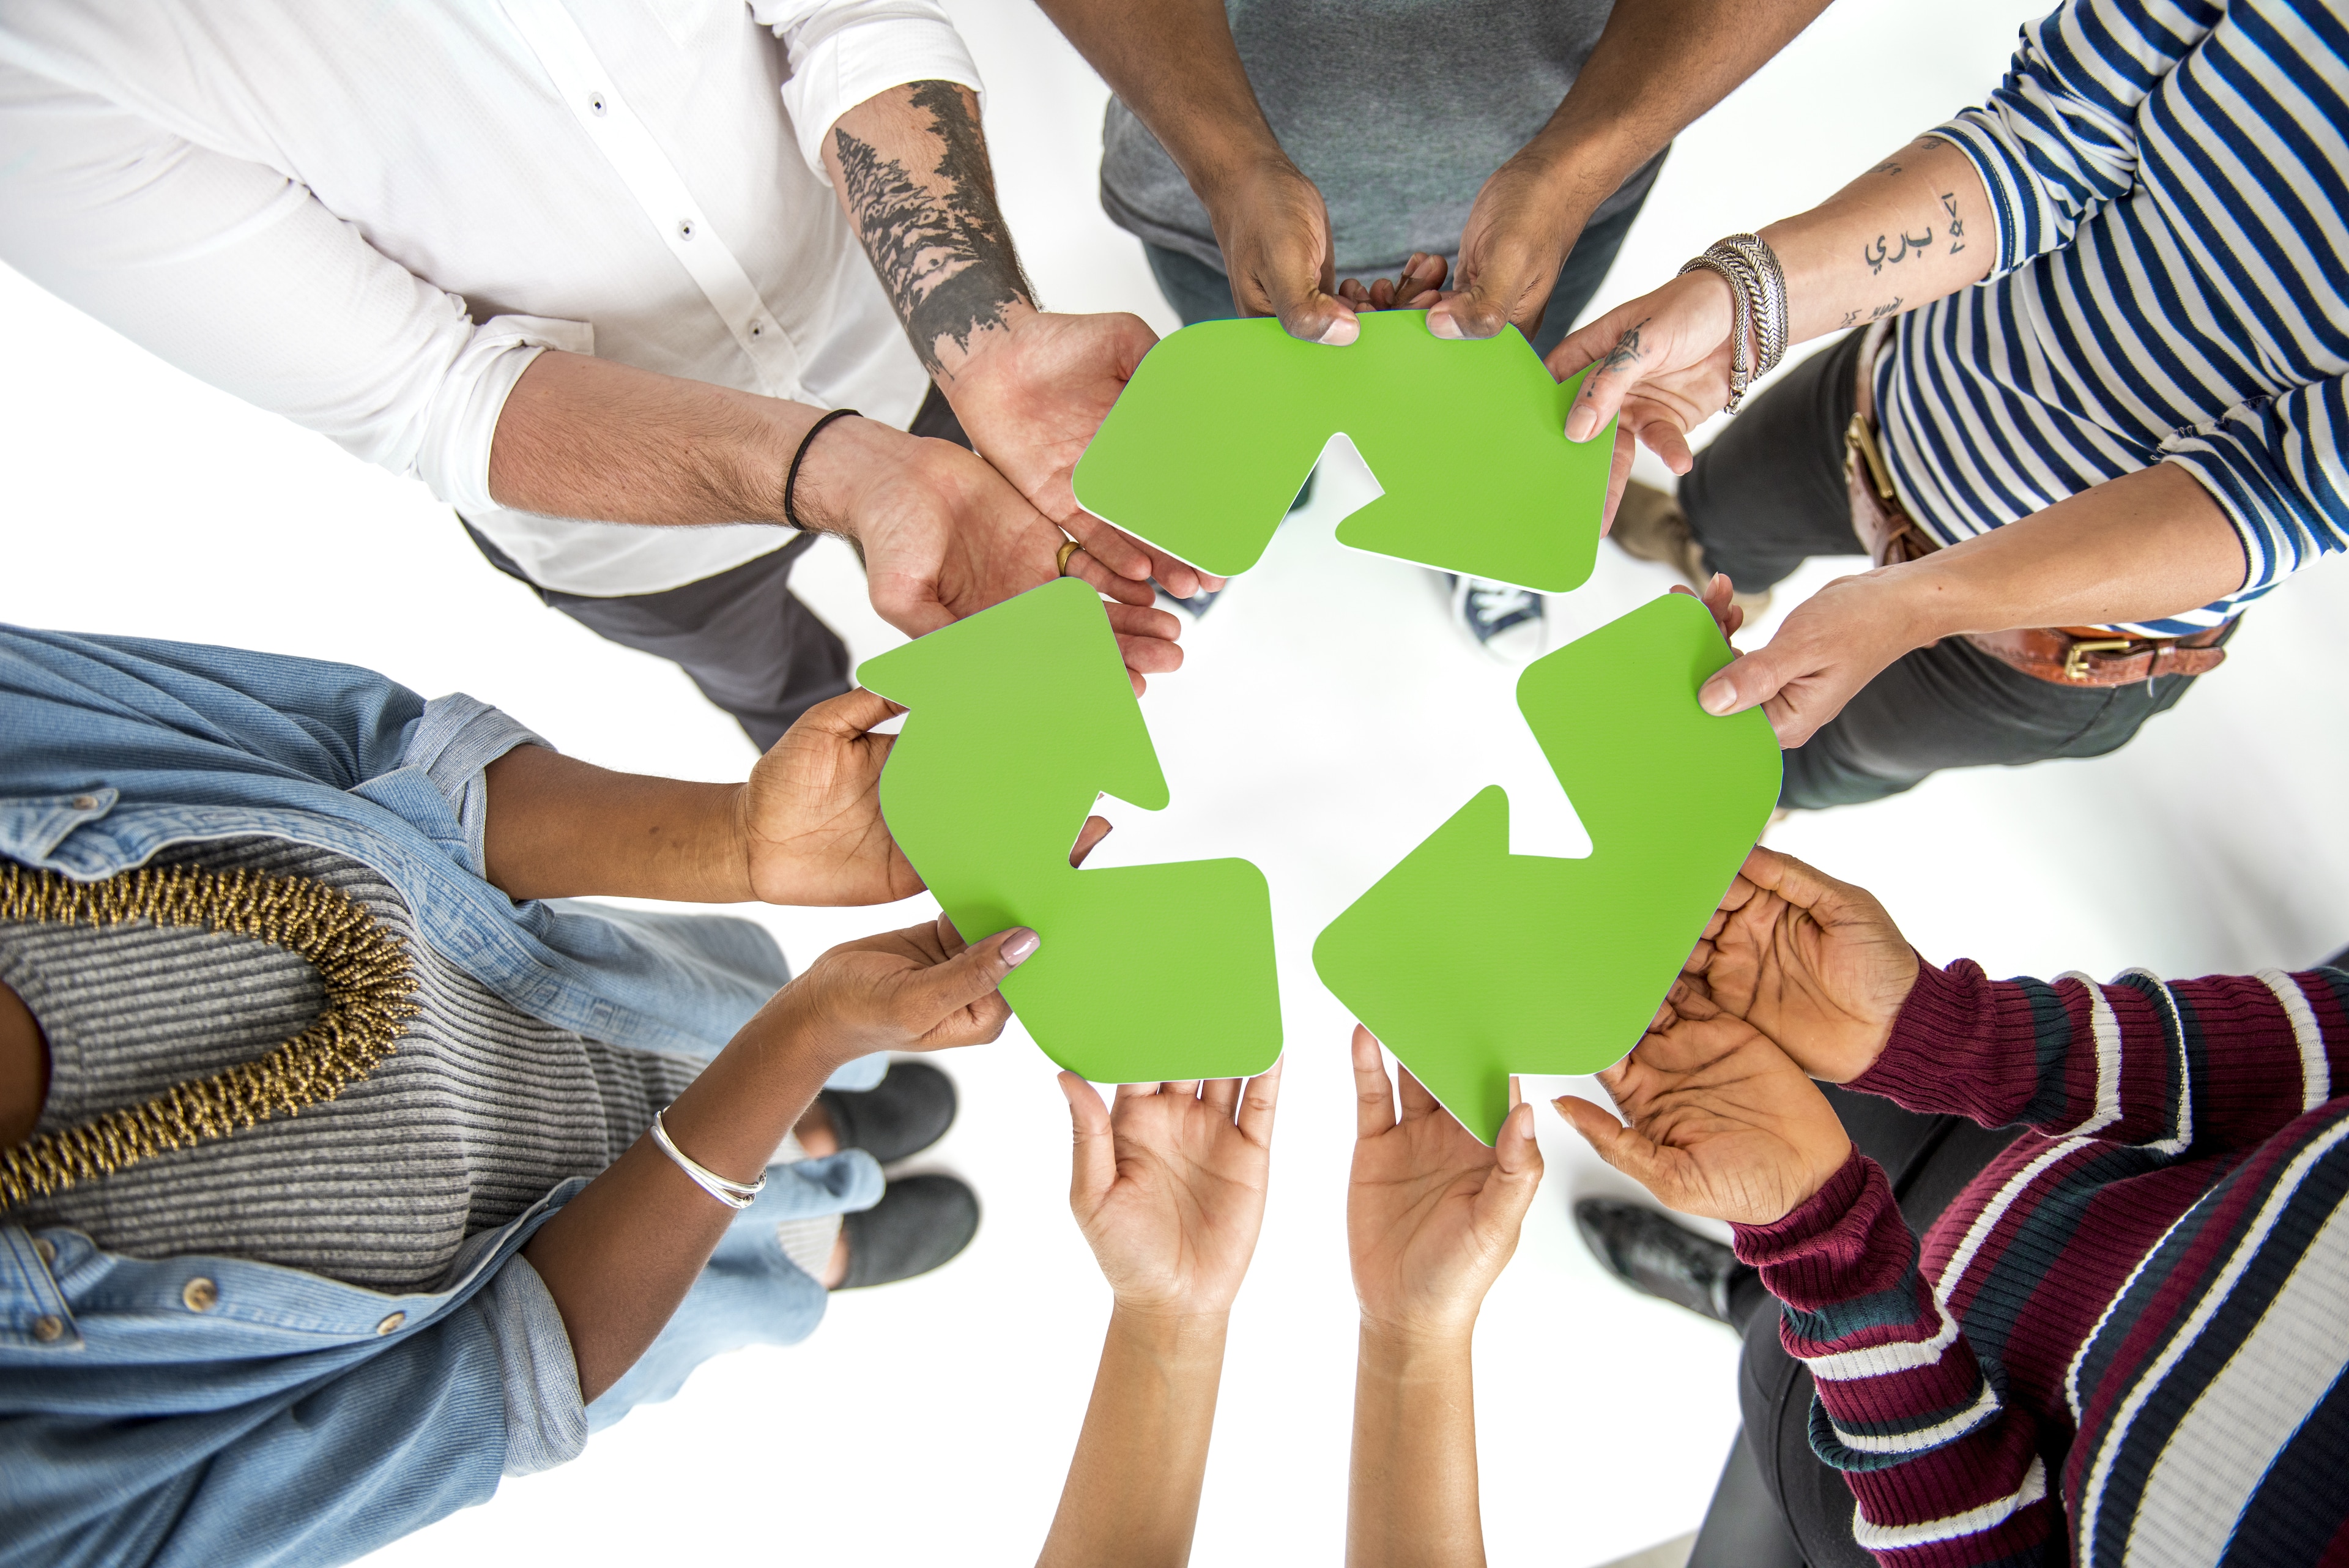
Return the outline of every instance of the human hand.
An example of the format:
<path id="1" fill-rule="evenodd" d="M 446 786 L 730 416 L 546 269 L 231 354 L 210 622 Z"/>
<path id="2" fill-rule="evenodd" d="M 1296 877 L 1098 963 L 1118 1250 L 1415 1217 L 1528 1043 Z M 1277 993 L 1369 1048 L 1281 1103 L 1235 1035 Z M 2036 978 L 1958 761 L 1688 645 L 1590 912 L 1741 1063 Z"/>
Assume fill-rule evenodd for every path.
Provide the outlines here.
<path id="1" fill-rule="evenodd" d="M 878 780 L 895 737 L 871 729 L 904 709 L 862 688 L 809 709 L 759 761 L 733 801 L 732 821 L 751 896 L 766 902 L 812 906 L 856 905 L 895 901 L 923 890 L 924 884 L 892 838 L 880 815 Z"/>
<path id="2" fill-rule="evenodd" d="M 1034 506 L 1083 546 L 1083 552 L 1113 577 L 1145 585 L 1154 577 L 1173 596 L 1185 598 L 1224 583 L 1083 512 L 1072 493 L 1072 470 L 1139 363 L 1158 339 L 1146 324 L 1130 313 L 1050 314 L 1029 311 L 1013 315 L 1005 328 L 975 337 L 971 352 L 947 373 L 946 394 L 978 449 Z"/>
<path id="3" fill-rule="evenodd" d="M 1810 1198 L 1846 1161 L 1852 1147 L 1831 1106 L 1801 1067 L 1752 1025 L 1692 1000 L 1690 1012 L 1645 1035 L 1630 1055 L 1598 1075 L 1630 1126 L 1589 1101 L 1561 1095 L 1553 1105 L 1609 1165 L 1637 1180 L 1665 1206 L 1681 1212 L 1752 1225 L 1773 1224 Z"/>
<path id="4" fill-rule="evenodd" d="M 1697 696 L 1706 712 L 1722 717 L 1759 705 L 1764 711 L 1782 748 L 1802 746 L 1865 686 L 1902 656 L 1920 646 L 1920 616 L 1909 603 L 1897 566 L 1835 580 L 1793 608 L 1767 646 L 1743 655 L 1705 680 Z"/>
<path id="5" fill-rule="evenodd" d="M 1590 366 L 1563 427 L 1568 440 L 1587 442 L 1616 417 L 1618 431 L 1604 518 L 1609 526 L 1630 469 L 1635 442 L 1649 446 L 1674 474 L 1685 474 L 1693 462 L 1686 434 L 1726 404 L 1730 392 L 1730 337 L 1737 319 L 1726 283 L 1713 273 L 1702 271 L 1680 275 L 1658 290 L 1613 309 L 1566 337 L 1547 359 L 1551 372 L 1561 382 Z"/>
<path id="6" fill-rule="evenodd" d="M 774 995 L 761 1011 L 798 1038 L 812 1040 L 835 1064 L 879 1052 L 931 1050 L 990 1042 L 999 1036 L 1010 1012 L 998 989 L 1002 978 L 1036 952 L 1041 940 L 1032 929 L 1016 927 L 968 946 L 943 913 L 933 921 L 841 944 L 828 950 Z"/>
<path id="7" fill-rule="evenodd" d="M 1441 1106 L 1407 1069 L 1398 1066 L 1402 1114 L 1376 1039 L 1358 1024 L 1350 1044 L 1357 1093 L 1357 1138 L 1349 1192 L 1348 1227 L 1353 1277 L 1365 1325 L 1385 1334 L 1412 1338 L 1464 1334 L 1471 1328 L 1486 1293 L 1512 1255 L 1544 1168 L 1528 1106 L 1515 1103 L 1494 1147 L 1487 1148 Z"/>
<path id="8" fill-rule="evenodd" d="M 826 429 L 808 450 L 795 497 L 799 512 L 816 527 L 853 538 L 864 557 L 873 607 L 896 628 L 917 637 L 1054 579 L 1064 535 L 984 460 L 949 441 L 915 437 L 873 421 L 850 418 Z M 1085 551 L 1071 556 L 1069 569 L 1113 601 L 1106 608 L 1138 695 L 1147 674 L 1170 671 L 1181 664 L 1178 618 L 1154 607 L 1149 585 L 1112 572 Z"/>
<path id="9" fill-rule="evenodd" d="M 1360 332 L 1353 307 L 1334 292 L 1334 251 L 1325 203 L 1317 187 L 1278 151 L 1250 160 L 1200 192 L 1222 253 L 1237 310 L 1244 317 L 1277 316 L 1291 337 L 1332 346 L 1353 344 Z"/>
<path id="10" fill-rule="evenodd" d="M 1441 298 L 1448 265 L 1444 257 L 1416 252 L 1408 259 L 1396 278 L 1375 277 L 1368 286 L 1352 276 L 1340 282 L 1339 296 L 1358 312 L 1410 308 L 1424 309 Z"/>
<path id="11" fill-rule="evenodd" d="M 1835 880 L 1794 857 L 1759 846 L 1752 852 L 1713 918 L 1666 1006 L 1685 1007 L 1690 993 L 1750 1024 L 1775 1042 L 1810 1076 L 1841 1085 L 1863 1075 L 1880 1054 L 1919 972 L 1919 957 L 1878 900 L 1864 889 Z"/>
<path id="12" fill-rule="evenodd" d="M 1427 324 L 1431 334 L 1446 338 L 1485 338 L 1514 323 L 1529 340 L 1539 331 L 1554 285 L 1592 210 L 1587 199 L 1561 182 L 1564 171 L 1537 138 L 1488 177 L 1476 196 L 1462 232 L 1454 292 L 1432 306 Z"/>
<path id="13" fill-rule="evenodd" d="M 1118 1085 L 1112 1107 L 1078 1075 L 1063 1071 L 1058 1079 L 1071 1113 L 1074 1143 L 1070 1199 L 1071 1210 L 1122 1309 L 1189 1316 L 1226 1314 L 1245 1276 L 1261 1226 L 1280 1072 L 1279 1062 L 1254 1078 Z"/>

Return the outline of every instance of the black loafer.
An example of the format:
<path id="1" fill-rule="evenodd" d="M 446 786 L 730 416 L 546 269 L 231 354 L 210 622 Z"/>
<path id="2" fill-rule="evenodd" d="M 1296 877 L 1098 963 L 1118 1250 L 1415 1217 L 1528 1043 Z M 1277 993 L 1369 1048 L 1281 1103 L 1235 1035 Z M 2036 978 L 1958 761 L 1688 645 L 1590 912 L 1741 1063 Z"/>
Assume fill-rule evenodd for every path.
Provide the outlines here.
<path id="1" fill-rule="evenodd" d="M 1730 1307 L 1730 1287 L 1739 1265 L 1731 1248 L 1683 1228 L 1655 1209 L 1612 1199 L 1593 1198 L 1576 1202 L 1573 1216 L 1586 1243 L 1612 1273 L 1643 1293 L 1664 1299 L 1725 1324 L 1734 1324 Z"/>
<path id="2" fill-rule="evenodd" d="M 870 1091 L 821 1091 L 817 1098 L 826 1111 L 841 1147 L 862 1148 L 884 1165 L 906 1158 L 934 1145 L 948 1129 L 957 1115 L 957 1098 L 952 1079 L 939 1069 L 922 1062 L 894 1062 L 883 1081 Z"/>
<path id="3" fill-rule="evenodd" d="M 973 1240 L 979 1222 L 979 1206 L 973 1189 L 955 1177 L 923 1173 L 890 1182 L 874 1208 L 843 1216 L 843 1232 L 848 1241 L 849 1258 L 845 1276 L 837 1289 L 853 1289 L 889 1283 L 934 1270 L 957 1255 Z"/>

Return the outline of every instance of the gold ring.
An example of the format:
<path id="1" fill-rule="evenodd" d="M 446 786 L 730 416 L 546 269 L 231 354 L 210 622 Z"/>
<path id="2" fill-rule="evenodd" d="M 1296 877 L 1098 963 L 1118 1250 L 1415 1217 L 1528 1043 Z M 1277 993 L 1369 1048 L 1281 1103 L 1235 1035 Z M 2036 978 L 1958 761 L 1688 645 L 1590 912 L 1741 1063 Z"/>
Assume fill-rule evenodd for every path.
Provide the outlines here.
<path id="1" fill-rule="evenodd" d="M 1068 540 L 1059 549 L 1056 559 L 1056 576 L 1066 576 L 1070 559 L 1082 547 L 1079 542 L 1074 540 Z"/>

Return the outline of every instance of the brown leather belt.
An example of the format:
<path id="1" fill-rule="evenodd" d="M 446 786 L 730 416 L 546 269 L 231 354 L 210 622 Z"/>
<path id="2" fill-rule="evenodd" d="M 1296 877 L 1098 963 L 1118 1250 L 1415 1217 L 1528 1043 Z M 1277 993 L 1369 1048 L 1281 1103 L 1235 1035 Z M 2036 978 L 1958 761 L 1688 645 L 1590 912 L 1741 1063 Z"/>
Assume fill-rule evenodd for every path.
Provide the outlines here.
<path id="1" fill-rule="evenodd" d="M 2179 638 L 2132 638 L 2101 628 L 2066 627 L 1962 634 L 1971 645 L 2028 675 L 2058 684 L 2102 688 L 2131 684 L 2161 675 L 2200 675 L 2222 663 L 2227 654 L 2218 643 L 2228 628 L 2217 628 Z M 1889 318 L 1870 326 L 1861 346 L 1857 374 L 1855 411 L 1846 432 L 1846 468 L 1854 528 L 1878 567 L 1915 560 L 1941 547 L 1901 508 L 1878 444 L 1872 373 L 1893 322 Z"/>

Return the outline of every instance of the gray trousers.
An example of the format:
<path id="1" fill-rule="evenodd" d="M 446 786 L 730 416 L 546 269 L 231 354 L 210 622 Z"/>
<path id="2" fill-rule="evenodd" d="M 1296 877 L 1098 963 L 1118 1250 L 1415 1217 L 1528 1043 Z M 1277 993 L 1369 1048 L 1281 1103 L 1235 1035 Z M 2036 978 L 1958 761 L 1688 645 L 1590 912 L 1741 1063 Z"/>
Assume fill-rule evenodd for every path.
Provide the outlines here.
<path id="1" fill-rule="evenodd" d="M 1804 810 L 1865 802 L 1904 792 L 1940 768 L 2102 755 L 2125 745 L 2149 718 L 2177 704 L 2196 678 L 2174 674 L 2119 687 L 2066 687 L 2029 676 L 1956 637 L 1905 655 L 1877 677 L 1804 745 L 1785 753 L 1781 805 Z M 1788 371 L 1698 453 L 1678 493 L 1709 569 L 1726 573 L 1740 591 L 1755 592 L 1774 587 L 1812 556 L 1866 554 L 1853 528 L 1843 466 L 1843 436 L 1855 407 L 1855 379 L 1861 331 Z"/>
<path id="2" fill-rule="evenodd" d="M 803 533 L 775 551 L 698 581 L 657 593 L 606 597 L 579 596 L 539 587 L 497 546 L 468 524 L 465 529 L 492 565 L 531 587 L 542 601 L 616 643 L 667 659 L 680 666 L 709 701 L 732 716 L 761 753 L 772 746 L 807 708 L 851 689 L 851 654 L 841 638 L 789 589 L 791 568 L 816 536 Z M 913 433 L 971 445 L 949 407 L 933 386 L 910 427 Z"/>

